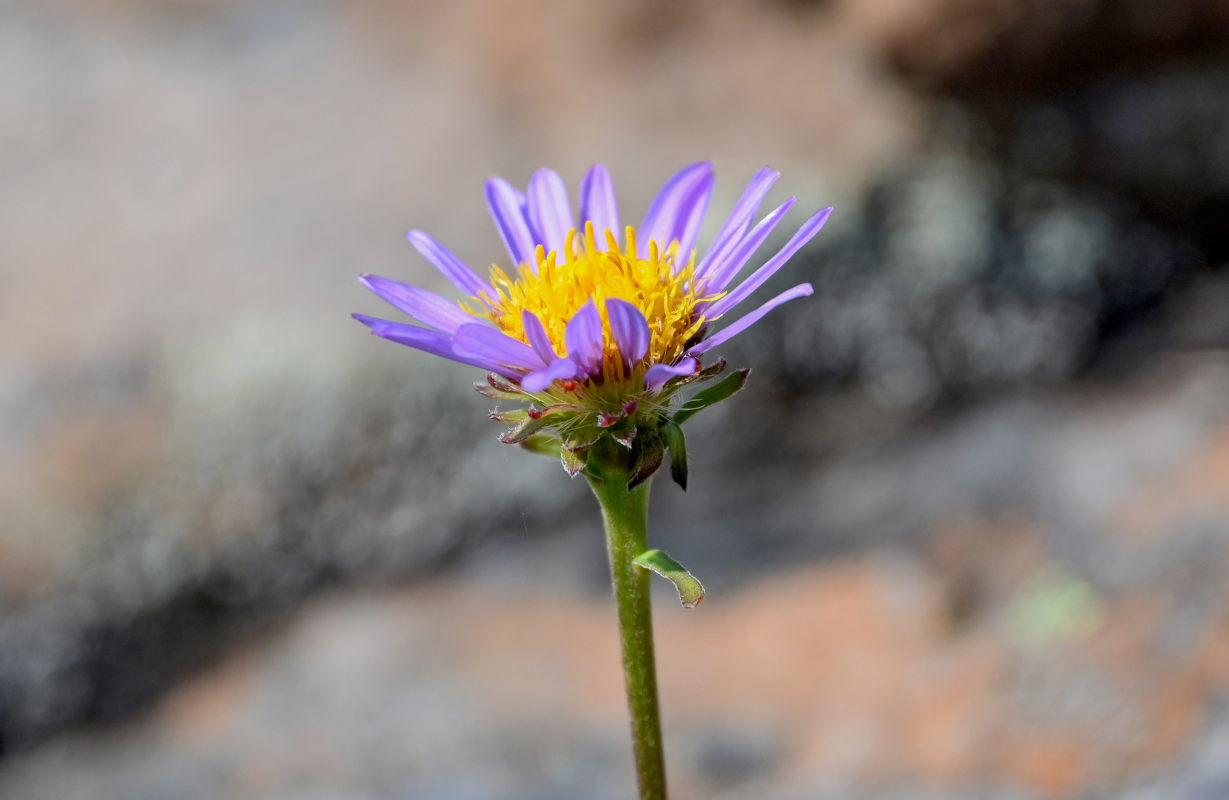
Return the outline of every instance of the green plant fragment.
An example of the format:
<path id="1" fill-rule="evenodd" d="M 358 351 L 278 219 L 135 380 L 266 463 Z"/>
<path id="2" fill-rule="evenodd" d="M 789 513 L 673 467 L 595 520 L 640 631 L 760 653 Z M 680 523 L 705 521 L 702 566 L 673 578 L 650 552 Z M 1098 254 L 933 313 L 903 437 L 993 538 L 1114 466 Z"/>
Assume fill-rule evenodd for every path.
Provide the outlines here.
<path id="1" fill-rule="evenodd" d="M 664 551 L 657 549 L 651 549 L 642 553 L 633 560 L 636 565 L 654 572 L 671 581 L 677 589 L 682 606 L 687 609 L 695 608 L 702 603 L 705 597 L 704 585 L 685 568 Z"/>

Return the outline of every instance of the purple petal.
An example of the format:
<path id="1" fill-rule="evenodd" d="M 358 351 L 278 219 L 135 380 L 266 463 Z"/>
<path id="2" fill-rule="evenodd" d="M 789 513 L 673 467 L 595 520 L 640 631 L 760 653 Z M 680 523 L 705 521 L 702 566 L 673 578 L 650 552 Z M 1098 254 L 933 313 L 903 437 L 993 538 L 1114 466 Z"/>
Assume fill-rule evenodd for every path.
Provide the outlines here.
<path id="1" fill-rule="evenodd" d="M 771 212 L 746 235 L 723 261 L 714 263 L 709 271 L 707 291 L 713 293 L 723 291 L 750 258 L 766 239 L 796 201 L 796 198 L 791 198 Z"/>
<path id="2" fill-rule="evenodd" d="M 639 232 L 638 245 L 641 257 L 647 257 L 650 241 L 656 241 L 660 249 L 664 250 L 671 240 L 677 238 L 678 220 L 683 215 L 685 201 L 692 197 L 695 190 L 713 171 L 712 163 L 700 162 L 683 168 L 667 180 L 651 204 Z"/>
<path id="3" fill-rule="evenodd" d="M 528 189 L 528 210 L 529 218 L 538 234 L 539 239 L 547 250 L 562 254 L 567 232 L 575 227 L 565 185 L 563 181 L 557 173 L 548 169 L 541 169 L 531 177 Z"/>
<path id="4" fill-rule="evenodd" d="M 525 215 L 526 197 L 502 178 L 492 178 L 486 182 L 485 191 L 488 206 L 497 228 L 513 262 L 518 265 L 534 261 L 536 242 Z"/>
<path id="5" fill-rule="evenodd" d="M 696 274 L 697 278 L 706 276 L 713 263 L 720 262 L 738 243 L 744 235 L 768 191 L 781 173 L 766 167 L 758 171 L 752 178 L 744 192 L 710 245 L 697 267 Z"/>
<path id="6" fill-rule="evenodd" d="M 593 221 L 595 240 L 599 247 L 604 246 L 605 240 L 603 231 L 609 230 L 620 236 L 619 220 L 614 186 L 609 174 L 602 164 L 596 164 L 586 174 L 581 185 L 581 203 L 580 212 L 582 229 L 585 222 Z"/>
<path id="7" fill-rule="evenodd" d="M 375 275 L 361 275 L 358 280 L 370 290 L 400 310 L 419 321 L 434 328 L 451 334 L 461 325 L 474 322 L 474 318 L 451 301 L 429 291 Z"/>
<path id="8" fill-rule="evenodd" d="M 788 301 L 799 297 L 812 295 L 813 291 L 811 284 L 805 283 L 794 287 L 773 298 L 761 306 L 720 331 L 712 337 L 690 348 L 687 353 L 691 355 L 699 355 L 721 344 L 737 335 L 753 325 L 774 308 Z"/>
<path id="9" fill-rule="evenodd" d="M 542 359 L 543 363 L 550 364 L 556 359 L 557 355 L 546 331 L 539 318 L 527 309 L 522 312 L 522 322 L 530 345 L 538 356 Z"/>
<path id="10" fill-rule="evenodd" d="M 687 263 L 695 246 L 696 240 L 710 201 L 716 176 L 710 172 L 706 178 L 697 184 L 680 208 L 673 237 L 680 242 L 675 266 L 676 270 Z"/>
<path id="11" fill-rule="evenodd" d="M 628 366 L 637 364 L 648 351 L 651 334 L 647 321 L 639 309 L 629 302 L 618 299 L 607 299 L 605 305 L 613 339 Z"/>
<path id="12" fill-rule="evenodd" d="M 473 366 L 511 378 L 520 377 L 521 371 L 508 368 L 495 361 L 459 353 L 454 350 L 449 335 L 440 332 L 402 323 L 398 323 L 371 317 L 361 314 L 352 314 L 353 318 L 368 326 L 376 336 L 461 363 Z"/>
<path id="13" fill-rule="evenodd" d="M 460 290 L 468 295 L 477 296 L 483 294 L 493 297 L 497 296 L 493 287 L 481 278 L 445 247 L 429 235 L 419 230 L 412 230 L 407 233 L 407 238 L 420 254 Z"/>
<path id="14" fill-rule="evenodd" d="M 527 345 L 512 338 L 490 326 L 479 323 L 472 323 L 458 328 L 453 336 L 452 345 L 454 351 L 462 355 L 489 360 L 525 370 L 536 370 L 545 367 L 546 363 Z"/>
<path id="15" fill-rule="evenodd" d="M 585 374 L 593 375 L 600 371 L 603 362 L 604 344 L 603 329 L 601 317 L 591 298 L 568 322 L 565 329 L 565 343 L 569 356 Z"/>
<path id="16" fill-rule="evenodd" d="M 570 358 L 557 358 L 546 368 L 531 372 L 522 379 L 521 386 L 528 392 L 539 392 L 544 390 L 556 380 L 562 380 L 576 377 L 578 370 L 577 365 Z"/>
<path id="17" fill-rule="evenodd" d="M 693 374 L 699 365 L 695 358 L 685 357 L 673 365 L 663 364 L 655 364 L 647 370 L 644 377 L 646 389 L 650 391 L 655 391 L 665 384 L 671 378 Z"/>
<path id="18" fill-rule="evenodd" d="M 711 318 L 724 314 L 744 300 L 776 272 L 793 254 L 810 240 L 824 225 L 833 211 L 832 206 L 822 210 L 807 220 L 781 250 L 730 293 L 716 301 L 708 308 L 704 310 L 705 315 Z"/>

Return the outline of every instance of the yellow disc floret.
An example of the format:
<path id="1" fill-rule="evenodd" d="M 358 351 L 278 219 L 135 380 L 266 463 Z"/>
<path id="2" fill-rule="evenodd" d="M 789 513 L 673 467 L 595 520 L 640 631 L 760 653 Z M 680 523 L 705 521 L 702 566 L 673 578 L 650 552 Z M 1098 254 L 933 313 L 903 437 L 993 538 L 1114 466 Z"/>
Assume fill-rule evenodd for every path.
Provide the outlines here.
<path id="1" fill-rule="evenodd" d="M 583 238 L 574 229 L 568 232 L 561 257 L 538 246 L 533 263 L 519 264 L 513 277 L 497 266 L 491 268 L 491 283 L 498 295 L 477 297 L 481 304 L 471 303 L 470 312 L 490 319 L 508 336 L 527 343 L 522 314 L 526 309 L 536 315 L 542 323 L 558 356 L 566 355 L 565 330 L 568 322 L 591 298 L 603 319 L 604 343 L 603 380 L 618 381 L 628 377 L 623 358 L 614 343 L 605 306 L 606 299 L 622 299 L 639 309 L 649 324 L 650 342 L 646 357 L 630 367 L 633 374 L 642 374 L 649 364 L 675 362 L 706 320 L 697 310 L 697 304 L 721 296 L 703 294 L 704 285 L 696 286 L 694 254 L 689 254 L 687 263 L 676 269 L 677 243 L 661 253 L 656 242 L 650 242 L 648 258 L 638 257 L 634 228 L 626 228 L 626 248 L 620 248 L 614 234 L 606 230 L 606 250 L 596 247 L 593 224 L 587 222 Z"/>

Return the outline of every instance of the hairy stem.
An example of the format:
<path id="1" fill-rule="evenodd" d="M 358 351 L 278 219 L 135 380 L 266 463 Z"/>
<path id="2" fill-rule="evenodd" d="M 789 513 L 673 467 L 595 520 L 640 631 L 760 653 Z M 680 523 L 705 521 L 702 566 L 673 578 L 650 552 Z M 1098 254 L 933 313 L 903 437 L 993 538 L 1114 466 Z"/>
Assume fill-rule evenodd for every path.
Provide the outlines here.
<path id="1" fill-rule="evenodd" d="M 618 614 L 623 665 L 631 724 L 640 800 L 666 800 L 667 795 L 656 679 L 649 580 L 651 572 L 634 564 L 632 560 L 647 549 L 646 535 L 649 481 L 629 491 L 626 487 L 629 471 L 609 465 L 589 475 L 590 484 L 601 506 L 606 532 L 614 595 Z"/>

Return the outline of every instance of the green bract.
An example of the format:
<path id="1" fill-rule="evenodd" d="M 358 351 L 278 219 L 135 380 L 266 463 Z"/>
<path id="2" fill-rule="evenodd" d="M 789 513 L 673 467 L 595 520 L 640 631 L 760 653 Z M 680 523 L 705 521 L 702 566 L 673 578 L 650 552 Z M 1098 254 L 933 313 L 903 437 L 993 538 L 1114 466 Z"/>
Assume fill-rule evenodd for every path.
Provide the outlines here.
<path id="1" fill-rule="evenodd" d="M 543 407 L 534 405 L 522 409 L 494 410 L 490 414 L 491 419 L 513 425 L 499 437 L 503 443 L 518 444 L 532 452 L 557 458 L 570 476 L 583 472 L 594 478 L 594 472 L 586 469 L 596 444 L 605 440 L 620 446 L 629 462 L 629 489 L 648 479 L 660 468 L 668 451 L 671 458 L 671 478 L 683 489 L 687 489 L 687 461 L 685 437 L 681 425 L 701 410 L 728 398 L 745 386 L 750 369 L 740 369 L 671 408 L 684 386 L 714 380 L 725 370 L 726 361 L 721 360 L 693 375 L 676 378 L 666 384 L 662 393 L 651 402 L 640 400 L 625 403 L 619 408 L 596 413 L 588 410 L 562 404 Z M 496 375 L 489 373 L 487 382 L 475 384 L 476 390 L 489 398 L 530 401 L 527 393 Z"/>

